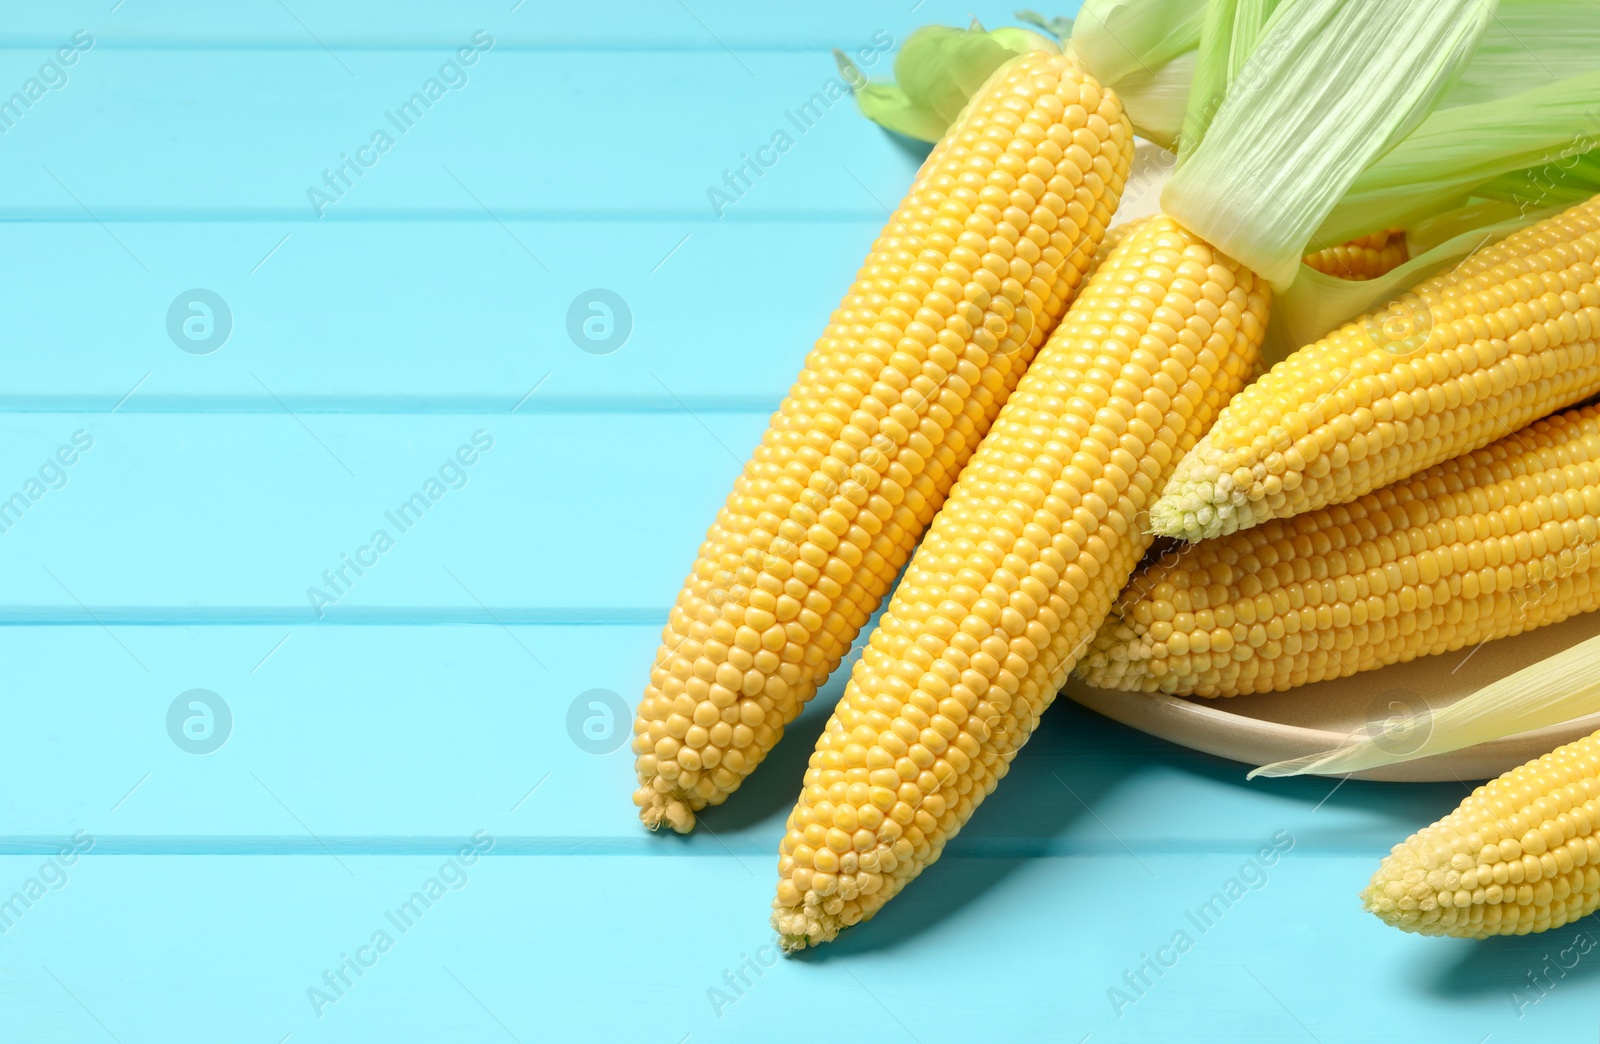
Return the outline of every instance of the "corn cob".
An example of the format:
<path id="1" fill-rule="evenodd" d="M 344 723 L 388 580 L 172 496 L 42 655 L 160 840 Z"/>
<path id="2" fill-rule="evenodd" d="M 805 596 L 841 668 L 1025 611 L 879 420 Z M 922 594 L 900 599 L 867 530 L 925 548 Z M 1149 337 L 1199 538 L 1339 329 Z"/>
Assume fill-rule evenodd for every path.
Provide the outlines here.
<path id="1" fill-rule="evenodd" d="M 1521 935 L 1558 928 L 1600 908 L 1600 733 L 1596 733 L 1529 762 L 1476 789 L 1452 813 L 1394 847 L 1361 895 L 1365 907 L 1390 925 L 1421 934 L 1481 938 L 1497 935 Z"/>
<path id="2" fill-rule="evenodd" d="M 1169 217 L 1158 216 L 1132 226 L 1103 261 L 1034 362 L 965 470 L 913 558 L 816 746 L 781 847 L 773 923 L 788 950 L 822 942 L 874 913 L 938 856 L 1005 772 L 1150 542 L 1137 518 L 1181 453 L 1192 445 L 1254 370 L 1265 325 L 1270 290 L 1253 273 L 1209 248 Z"/>
<path id="3" fill-rule="evenodd" d="M 709 531 L 673 609 L 633 729 L 639 788 L 633 797 L 647 826 L 691 830 L 696 809 L 723 801 L 758 764 L 849 649 L 855 636 L 884 596 L 965 462 L 1061 313 L 1101 242 L 1131 164 L 1132 131 L 1114 94 L 1101 89 L 1071 57 L 1034 51 L 1002 67 L 973 99 L 961 120 L 925 163 L 907 198 L 889 222 Z"/>
<path id="4" fill-rule="evenodd" d="M 1408 260 L 1408 252 L 1404 229 L 1390 229 L 1358 238 L 1342 244 L 1305 255 L 1303 260 L 1306 265 L 1325 274 L 1348 280 L 1358 281 L 1372 279 L 1384 274 Z"/>
<path id="5" fill-rule="evenodd" d="M 1214 697 L 1279 690 L 1467 647 L 1550 624 L 1600 607 L 1600 571 L 1595 552 L 1600 536 L 1600 406 L 1589 406 L 1545 419 L 1490 445 L 1357 499 L 1180 548 L 1134 578 L 1080 663 L 1076 674 L 1093 687 Z"/>
<path id="6" fill-rule="evenodd" d="M 1339 504 L 1484 444 L 1600 390 L 1600 296 L 1595 260 L 1600 247 L 1600 196 L 1475 253 L 1453 271 L 1423 284 L 1384 309 L 1354 321 L 1283 360 L 1230 404 L 1214 428 L 1183 461 L 1149 517 L 1159 534 L 1196 540 L 1331 504 Z"/>

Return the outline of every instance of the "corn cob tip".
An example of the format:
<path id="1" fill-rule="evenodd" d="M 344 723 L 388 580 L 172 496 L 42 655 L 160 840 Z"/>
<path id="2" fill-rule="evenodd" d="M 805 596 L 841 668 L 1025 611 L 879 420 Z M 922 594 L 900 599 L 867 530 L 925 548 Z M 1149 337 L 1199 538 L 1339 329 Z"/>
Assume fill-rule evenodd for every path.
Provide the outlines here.
<path id="1" fill-rule="evenodd" d="M 1171 479 L 1149 512 L 1150 531 L 1154 534 L 1194 542 L 1228 534 L 1256 524 L 1269 516 L 1265 505 L 1251 500 L 1247 494 L 1257 477 L 1252 474 L 1224 474 L 1220 465 L 1223 455 L 1212 446 L 1208 437 L 1203 437 L 1192 451 L 1180 461 Z"/>
<path id="2" fill-rule="evenodd" d="M 841 918 L 819 907 L 785 904 L 780 898 L 773 902 L 774 910 L 770 922 L 779 936 L 779 944 L 782 951 L 787 954 L 795 953 L 807 947 L 833 941 L 846 925 Z"/>
<path id="3" fill-rule="evenodd" d="M 1232 400 L 1201 443 L 1179 465 L 1151 519 L 1158 532 L 1207 538 L 1247 527 L 1270 517 L 1285 518 L 1349 501 L 1491 442 L 1600 391 L 1600 287 L 1594 276 L 1600 253 L 1600 195 L 1472 254 L 1460 264 L 1288 355 Z"/>
<path id="4" fill-rule="evenodd" d="M 693 830 L 697 818 L 681 794 L 660 792 L 649 786 L 638 788 L 634 795 L 634 804 L 640 808 L 640 818 L 644 825 L 653 831 L 658 830 L 664 822 L 677 833 L 684 834 Z"/>
<path id="5" fill-rule="evenodd" d="M 1403 844 L 1384 860 L 1370 882 L 1359 894 L 1363 907 L 1388 925 L 1406 931 L 1423 934 L 1442 934 L 1436 929 L 1430 932 L 1424 921 L 1424 909 L 1437 913 L 1437 901 L 1426 881 L 1427 872 Z"/>
<path id="6" fill-rule="evenodd" d="M 1148 674 L 1149 642 L 1142 641 L 1137 629 L 1125 619 L 1118 603 L 1073 668 L 1075 676 L 1098 688 L 1131 691 L 1155 691 L 1156 686 Z"/>
<path id="7" fill-rule="evenodd" d="M 1590 554 L 1600 530 L 1600 405 L 1550 416 L 1488 445 L 1343 504 L 1327 506 L 1166 553 L 1134 578 L 1076 666 L 1078 677 L 1096 688 L 1216 697 L 1281 691 L 1425 656 L 1466 649 L 1600 608 L 1600 578 Z"/>
<path id="8" fill-rule="evenodd" d="M 1536 933 L 1560 927 L 1593 913 L 1600 903 L 1600 733 L 1595 733 L 1512 770 L 1474 791 L 1450 814 L 1410 836 L 1385 857 L 1361 897 L 1364 907 L 1390 925 L 1416 934 L 1470 938 Z"/>

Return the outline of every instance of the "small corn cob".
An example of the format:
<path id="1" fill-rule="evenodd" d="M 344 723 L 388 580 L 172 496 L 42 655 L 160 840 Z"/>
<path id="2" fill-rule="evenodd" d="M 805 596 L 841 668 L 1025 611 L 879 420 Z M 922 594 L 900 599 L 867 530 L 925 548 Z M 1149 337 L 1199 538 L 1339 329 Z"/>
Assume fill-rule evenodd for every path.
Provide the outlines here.
<path id="1" fill-rule="evenodd" d="M 1230 404 L 1214 428 L 1182 462 L 1149 517 L 1161 535 L 1197 540 L 1331 504 L 1339 504 L 1489 442 L 1600 390 L 1600 293 L 1595 261 L 1600 248 L 1600 196 L 1475 253 L 1454 270 L 1423 284 L 1384 309 L 1352 322 L 1284 359 Z"/>
<path id="2" fill-rule="evenodd" d="M 1408 251 L 1404 229 L 1390 229 L 1362 237 L 1306 255 L 1303 260 L 1306 265 L 1325 274 L 1353 281 L 1369 280 L 1384 274 L 1408 260 Z"/>
<path id="3" fill-rule="evenodd" d="M 1032 365 L 970 462 L 913 558 L 816 746 L 781 847 L 773 923 L 788 950 L 822 942 L 873 914 L 937 857 L 1005 773 L 1150 542 L 1138 517 L 1172 466 L 1254 371 L 1265 326 L 1270 290 L 1253 273 L 1218 253 L 1166 216 L 1134 224 L 1104 259 Z"/>
<path id="4" fill-rule="evenodd" d="M 1544 626 L 1600 606 L 1600 406 L 1589 406 L 1545 419 L 1492 444 L 1343 505 L 1333 506 L 1182 547 L 1135 577 L 1077 668 L 1078 676 L 1093 687 L 1215 697 L 1279 690 L 1463 648 Z"/>
<path id="5" fill-rule="evenodd" d="M 1390 925 L 1418 934 L 1472 938 L 1527 934 L 1561 927 L 1600 908 L 1600 733 L 1596 733 L 1529 762 L 1476 789 L 1452 813 L 1394 847 L 1361 895 L 1365 907 Z"/>
<path id="6" fill-rule="evenodd" d="M 999 69 L 924 165 L 908 196 L 888 224 L 712 526 L 673 609 L 633 729 L 639 788 L 633 797 L 647 826 L 691 830 L 696 809 L 722 802 L 760 762 L 841 659 L 887 591 L 965 462 L 1067 304 L 1104 235 L 1131 163 L 1132 133 L 1115 95 L 1102 89 L 1068 56 L 1033 51 Z"/>

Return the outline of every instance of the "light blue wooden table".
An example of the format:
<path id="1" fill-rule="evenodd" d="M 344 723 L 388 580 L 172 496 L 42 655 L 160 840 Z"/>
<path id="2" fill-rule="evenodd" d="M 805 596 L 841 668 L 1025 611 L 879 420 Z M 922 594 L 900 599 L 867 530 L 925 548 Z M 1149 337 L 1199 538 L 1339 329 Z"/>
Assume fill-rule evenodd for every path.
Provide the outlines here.
<path id="1" fill-rule="evenodd" d="M 720 0 L 589 8 L 531 0 L 437 4 L 87 0 L 0 8 L 5 332 L 0 401 L 0 794 L 0 1040 L 307 1041 L 1163 1040 L 1476 1041 L 1591 1037 L 1599 956 L 1547 973 L 1578 934 L 1481 943 L 1413 939 L 1381 926 L 1354 899 L 1387 846 L 1453 806 L 1461 787 L 1243 780 L 1243 768 L 1154 741 L 1066 704 L 1052 710 L 1002 788 L 940 862 L 875 922 L 802 959 L 776 960 L 766 922 L 781 826 L 837 679 L 750 784 L 691 838 L 647 835 L 636 823 L 624 709 L 641 689 L 659 626 L 705 524 L 918 159 L 842 104 L 790 121 L 834 71 L 827 48 L 880 48 L 927 21 L 964 22 L 968 4 L 820 2 L 782 10 Z M 707 193 L 783 129 L 794 143 L 730 205 Z M 582 326 L 596 289 L 614 295 L 613 325 Z"/>

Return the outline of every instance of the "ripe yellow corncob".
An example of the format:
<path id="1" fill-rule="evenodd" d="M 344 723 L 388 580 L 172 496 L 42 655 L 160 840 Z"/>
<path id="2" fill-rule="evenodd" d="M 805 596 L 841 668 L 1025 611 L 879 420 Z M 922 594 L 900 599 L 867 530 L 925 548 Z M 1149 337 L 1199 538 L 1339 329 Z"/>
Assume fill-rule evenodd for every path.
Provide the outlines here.
<path id="1" fill-rule="evenodd" d="M 1476 789 L 1455 811 L 1394 847 L 1361 895 L 1365 907 L 1390 925 L 1421 934 L 1481 938 L 1497 935 L 1521 935 L 1558 928 L 1600 908 L 1600 733 L 1596 733 L 1529 762 Z"/>
<path id="2" fill-rule="evenodd" d="M 1332 506 L 1180 548 L 1134 578 L 1076 670 L 1093 687 L 1215 697 L 1278 690 L 1480 644 L 1600 608 L 1600 405 L 1552 416 L 1485 447 L 1343 505 Z"/>
<path id="3" fill-rule="evenodd" d="M 956 484 L 908 568 L 816 746 L 781 847 L 773 923 L 787 949 L 828 941 L 843 927 L 871 916 L 939 854 L 1007 770 L 1150 542 L 1139 516 L 1180 454 L 1192 445 L 1257 365 L 1271 291 L 1253 273 L 1214 251 L 1167 216 L 1133 225 L 1101 263 L 1019 385 Z"/>
<path id="4" fill-rule="evenodd" d="M 1404 229 L 1388 229 L 1305 255 L 1303 260 L 1306 265 L 1316 270 L 1339 278 L 1356 281 L 1372 279 L 1384 274 L 1408 260 L 1408 252 Z"/>
<path id="5" fill-rule="evenodd" d="M 1101 89 L 1071 57 L 1034 51 L 1001 68 L 972 100 L 962 119 L 926 162 L 909 194 L 886 228 L 714 522 L 671 614 L 633 729 L 639 788 L 633 797 L 647 826 L 691 830 L 696 809 L 723 801 L 759 763 L 851 646 L 1034 353 L 1060 316 L 1103 237 L 1131 163 L 1132 131 L 1114 94 Z"/>
<path id="6" fill-rule="evenodd" d="M 1600 390 L 1600 291 L 1595 257 L 1600 250 L 1600 196 L 1475 253 L 1454 270 L 1423 284 L 1384 309 L 1354 321 L 1284 359 L 1230 404 L 1214 428 L 1184 460 L 1149 516 L 1156 533 L 1193 540 L 1225 534 L 1263 521 L 1343 502 L 1484 444 Z"/>

